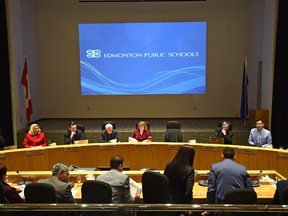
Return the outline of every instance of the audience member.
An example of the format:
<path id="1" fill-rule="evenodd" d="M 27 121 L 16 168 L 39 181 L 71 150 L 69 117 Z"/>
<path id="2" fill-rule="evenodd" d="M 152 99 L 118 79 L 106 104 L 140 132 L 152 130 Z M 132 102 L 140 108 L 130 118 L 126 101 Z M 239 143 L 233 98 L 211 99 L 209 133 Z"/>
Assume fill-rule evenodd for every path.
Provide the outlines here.
<path id="1" fill-rule="evenodd" d="M 264 128 L 264 124 L 262 119 L 258 119 L 257 121 L 256 119 L 256 128 L 251 129 L 248 141 L 249 145 L 264 147 L 273 148 L 272 142 L 272 138 L 271 133 L 270 131 Z"/>
<path id="2" fill-rule="evenodd" d="M 105 125 L 105 131 L 104 129 L 101 133 L 101 142 L 117 142 L 118 138 L 118 134 L 117 130 L 113 129 L 113 125 L 109 123 Z"/>
<path id="3" fill-rule="evenodd" d="M 66 165 L 61 163 L 58 163 L 54 165 L 52 171 L 52 177 L 51 177 L 47 179 L 42 179 L 37 182 L 42 183 L 47 183 L 51 185 L 55 188 L 57 199 L 57 203 L 76 203 L 75 199 L 73 197 L 71 190 L 71 185 L 69 184 L 68 183 L 69 169 Z"/>
<path id="4" fill-rule="evenodd" d="M 230 127 L 230 123 L 226 121 L 222 122 L 222 123 L 221 127 L 218 127 L 215 132 L 215 137 L 223 137 L 224 139 L 224 144 L 232 144 L 232 139 L 233 135 L 232 131 Z"/>
<path id="5" fill-rule="evenodd" d="M 132 138 L 136 139 L 139 142 L 148 141 L 148 140 L 151 135 L 149 130 L 148 129 L 147 125 L 144 121 L 140 121 L 138 124 L 136 131 L 135 129 L 132 135 Z"/>
<path id="6" fill-rule="evenodd" d="M 5 182 L 6 178 L 7 169 L 6 165 L 0 163 L 0 184 L 2 184 L 3 190 L 3 194 L 5 198 L 6 198 L 9 203 L 24 203 L 24 200 L 19 196 L 19 192 L 13 187 L 12 187 L 8 184 Z"/>
<path id="7" fill-rule="evenodd" d="M 47 146 L 47 143 L 45 135 L 43 132 L 41 132 L 40 126 L 37 124 L 32 124 L 30 127 L 30 129 L 24 138 L 24 140 L 22 144 L 24 147 L 29 148 L 37 146 Z"/>
<path id="8" fill-rule="evenodd" d="M 184 145 L 179 148 L 179 149 L 173 160 L 166 165 L 164 173 L 169 179 L 170 193 L 174 202 L 177 204 L 191 204 L 193 197 L 192 189 L 193 191 L 195 172 L 193 166 L 195 151 L 192 146 Z"/>
<path id="9" fill-rule="evenodd" d="M 278 181 L 276 185 L 276 190 L 274 195 L 273 204 L 278 205 L 287 205 L 288 203 L 285 203 L 284 200 L 284 195 L 283 193 L 285 189 L 288 190 L 288 180 L 281 180 L 283 181 Z"/>
<path id="10" fill-rule="evenodd" d="M 236 157 L 234 149 L 229 147 L 223 148 L 223 153 L 222 155 L 223 161 L 211 165 L 210 173 L 208 183 L 207 204 L 224 204 L 224 196 L 227 191 L 231 189 L 238 188 L 249 188 L 253 189 L 252 182 L 248 173 L 245 167 L 235 162 L 234 160 Z"/>
<path id="11" fill-rule="evenodd" d="M 136 201 L 134 200 L 139 198 L 139 192 L 136 192 L 135 196 L 131 196 L 130 191 L 129 177 L 126 175 L 122 173 L 123 169 L 123 161 L 122 157 L 118 156 L 115 156 L 111 158 L 110 162 L 110 166 L 111 170 L 105 173 L 98 176 L 97 179 L 98 181 L 102 181 L 107 183 L 111 185 L 112 191 L 112 202 L 113 204 L 124 203 L 132 203 Z"/>
<path id="12" fill-rule="evenodd" d="M 74 141 L 77 140 L 84 140 L 84 135 L 82 131 L 78 129 L 77 130 L 77 126 L 75 122 L 70 122 L 68 126 L 68 130 L 64 133 L 64 143 L 67 144 L 74 144 Z"/>

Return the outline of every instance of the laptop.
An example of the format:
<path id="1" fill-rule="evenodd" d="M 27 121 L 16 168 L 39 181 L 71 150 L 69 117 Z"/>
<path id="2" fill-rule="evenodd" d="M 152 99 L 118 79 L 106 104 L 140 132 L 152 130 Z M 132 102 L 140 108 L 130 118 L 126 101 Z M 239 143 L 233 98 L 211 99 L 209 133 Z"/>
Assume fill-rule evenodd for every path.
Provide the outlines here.
<path id="1" fill-rule="evenodd" d="M 224 137 L 211 137 L 210 139 L 210 143 L 213 144 L 224 144 Z"/>
<path id="2" fill-rule="evenodd" d="M 75 139 L 74 144 L 88 144 L 88 139 L 84 139 L 86 140 L 76 140 Z"/>

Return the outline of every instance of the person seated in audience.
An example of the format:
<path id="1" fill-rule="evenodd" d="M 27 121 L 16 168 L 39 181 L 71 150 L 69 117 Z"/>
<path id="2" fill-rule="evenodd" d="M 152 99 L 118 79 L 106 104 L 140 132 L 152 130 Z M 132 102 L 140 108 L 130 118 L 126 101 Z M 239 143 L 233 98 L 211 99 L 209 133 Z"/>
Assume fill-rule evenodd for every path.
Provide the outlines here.
<path id="1" fill-rule="evenodd" d="M 179 148 L 179 149 L 172 161 L 167 164 L 164 171 L 164 175 L 168 176 L 169 181 L 170 193 L 174 202 L 177 204 L 192 204 L 193 194 L 192 192 L 194 184 L 195 172 L 193 166 L 195 151 L 192 146 L 184 145 Z"/>
<path id="2" fill-rule="evenodd" d="M 6 199 L 9 203 L 24 203 L 24 200 L 19 196 L 19 192 L 13 187 L 12 187 L 4 181 L 6 180 L 7 166 L 4 164 L 0 163 L 0 184 L 2 184 L 3 190 L 3 194 Z"/>
<path id="3" fill-rule="evenodd" d="M 2 132 L 0 128 L 0 150 L 4 150 L 4 149 L 6 145 L 5 139 L 2 137 Z"/>
<path id="4" fill-rule="evenodd" d="M 112 191 L 112 202 L 113 204 L 126 203 L 132 203 L 140 197 L 139 191 L 137 191 L 135 195 L 131 197 L 130 190 L 129 177 L 126 175 L 122 173 L 123 169 L 123 165 L 124 159 L 120 156 L 115 156 L 111 158 L 110 162 L 110 166 L 111 170 L 105 173 L 98 176 L 96 180 L 105 182 L 111 185 Z"/>
<path id="5" fill-rule="evenodd" d="M 151 136 L 150 131 L 148 129 L 147 125 L 144 121 L 140 121 L 138 124 L 136 131 L 135 129 L 132 135 L 132 138 L 136 139 L 139 142 L 144 142 L 148 141 L 149 137 Z"/>
<path id="6" fill-rule="evenodd" d="M 22 144 L 25 148 L 29 148 L 39 146 L 47 146 L 47 141 L 44 133 L 42 132 L 41 131 L 40 126 L 37 124 L 32 124 L 30 127 L 30 129 L 24 138 L 24 140 Z"/>
<path id="7" fill-rule="evenodd" d="M 248 140 L 249 145 L 263 147 L 269 148 L 273 148 L 272 142 L 272 138 L 271 133 L 270 131 L 264 128 L 264 124 L 262 119 L 257 119 L 256 122 L 256 128 L 252 128 L 250 132 L 250 134 Z"/>
<path id="8" fill-rule="evenodd" d="M 51 177 L 47 179 L 42 179 L 37 182 L 42 183 L 46 183 L 51 185 L 55 188 L 57 200 L 57 203 L 76 203 L 71 191 L 71 185 L 69 184 L 68 183 L 69 169 L 67 165 L 60 163 L 58 163 L 54 165 L 52 169 L 52 177 Z"/>
<path id="9" fill-rule="evenodd" d="M 232 140 L 233 134 L 231 129 L 230 128 L 230 123 L 226 121 L 222 122 L 222 123 L 221 127 L 218 127 L 215 132 L 214 136 L 217 137 L 223 137 L 224 139 L 224 144 L 232 144 Z"/>
<path id="10" fill-rule="evenodd" d="M 74 144 L 74 141 L 77 140 L 84 140 L 84 135 L 82 131 L 78 129 L 77 130 L 77 126 L 75 122 L 70 122 L 68 126 L 68 130 L 64 133 L 64 143 L 67 144 Z"/>
<path id="11" fill-rule="evenodd" d="M 105 131 L 104 129 L 101 133 L 101 140 L 99 141 L 104 142 L 117 142 L 118 140 L 118 134 L 117 130 L 113 129 L 113 125 L 109 123 L 105 125 Z"/>

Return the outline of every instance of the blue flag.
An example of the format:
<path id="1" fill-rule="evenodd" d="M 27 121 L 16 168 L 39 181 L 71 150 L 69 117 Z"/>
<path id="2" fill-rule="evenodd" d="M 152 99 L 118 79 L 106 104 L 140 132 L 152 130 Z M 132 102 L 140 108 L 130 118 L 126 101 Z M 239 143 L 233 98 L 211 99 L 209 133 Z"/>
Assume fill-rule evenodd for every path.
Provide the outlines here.
<path id="1" fill-rule="evenodd" d="M 246 122 L 246 120 L 248 116 L 248 87 L 249 81 L 248 83 L 247 68 L 247 64 L 246 59 L 245 57 L 244 64 L 243 72 L 242 87 L 241 103 L 240 114 L 241 118 L 243 122 Z"/>

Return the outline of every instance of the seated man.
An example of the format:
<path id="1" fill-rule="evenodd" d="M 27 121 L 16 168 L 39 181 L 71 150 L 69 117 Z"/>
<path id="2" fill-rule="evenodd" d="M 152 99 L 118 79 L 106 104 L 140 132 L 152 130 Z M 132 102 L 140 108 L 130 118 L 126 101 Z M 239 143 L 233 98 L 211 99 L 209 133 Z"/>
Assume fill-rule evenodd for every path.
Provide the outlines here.
<path id="1" fill-rule="evenodd" d="M 117 130 L 113 129 L 113 125 L 109 123 L 105 125 L 105 131 L 104 129 L 101 133 L 101 140 L 99 141 L 104 142 L 117 142 L 118 140 L 118 134 Z"/>
<path id="2" fill-rule="evenodd" d="M 234 149 L 229 147 L 225 147 L 222 154 L 223 161 L 211 165 L 208 183 L 207 202 L 209 204 L 224 204 L 224 196 L 227 191 L 231 189 L 238 188 L 248 188 L 253 189 L 253 185 L 249 175 L 245 167 L 233 161 L 236 157 Z"/>
<path id="3" fill-rule="evenodd" d="M 222 124 L 222 126 L 217 128 L 214 135 L 216 137 L 223 137 L 224 139 L 224 144 L 232 144 L 232 140 L 233 134 L 231 129 L 230 128 L 230 123 L 226 121 L 225 120 Z"/>
<path id="4" fill-rule="evenodd" d="M 84 135 L 82 131 L 78 129 L 77 130 L 77 126 L 75 122 L 70 122 L 68 128 L 69 130 L 64 133 L 64 143 L 67 144 L 74 144 L 74 141 L 77 140 L 84 140 Z"/>
<path id="5" fill-rule="evenodd" d="M 71 191 L 71 186 L 68 182 L 69 169 L 66 165 L 61 163 L 58 163 L 53 166 L 52 173 L 53 176 L 47 179 L 43 179 L 38 181 L 40 183 L 46 183 L 51 185 L 55 188 L 57 199 L 57 203 L 76 203 Z"/>
<path id="6" fill-rule="evenodd" d="M 262 119 L 258 119 L 257 121 L 256 119 L 256 128 L 251 129 L 248 141 L 249 145 L 264 147 L 273 148 L 272 142 L 272 138 L 271 133 L 270 131 L 264 128 L 264 124 Z"/>
<path id="7" fill-rule="evenodd" d="M 112 202 L 113 204 L 126 203 L 133 203 L 136 199 L 140 198 L 139 191 L 136 192 L 135 196 L 131 196 L 130 191 L 129 177 L 126 175 L 122 173 L 123 169 L 123 159 L 119 156 L 115 156 L 111 158 L 110 162 L 110 166 L 111 170 L 105 173 L 98 176 L 97 179 L 98 181 L 102 181 L 107 183 L 111 185 L 112 191 Z"/>

